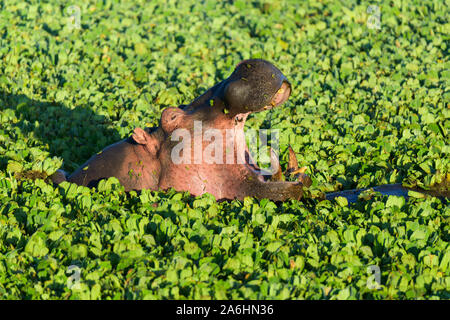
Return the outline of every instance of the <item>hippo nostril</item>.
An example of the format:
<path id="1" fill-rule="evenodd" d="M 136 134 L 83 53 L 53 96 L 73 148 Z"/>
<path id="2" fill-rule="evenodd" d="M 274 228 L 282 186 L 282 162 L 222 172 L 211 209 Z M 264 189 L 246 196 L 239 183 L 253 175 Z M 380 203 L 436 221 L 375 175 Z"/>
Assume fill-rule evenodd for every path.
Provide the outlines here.
<path id="1" fill-rule="evenodd" d="M 285 102 L 289 97 L 291 93 L 291 86 L 289 82 L 285 81 L 284 80 L 281 86 L 272 99 L 271 103 L 273 107 L 274 106 L 278 106 Z"/>
<path id="2" fill-rule="evenodd" d="M 239 115 L 238 114 L 235 118 L 235 125 L 236 125 L 244 120 L 244 117 Z"/>

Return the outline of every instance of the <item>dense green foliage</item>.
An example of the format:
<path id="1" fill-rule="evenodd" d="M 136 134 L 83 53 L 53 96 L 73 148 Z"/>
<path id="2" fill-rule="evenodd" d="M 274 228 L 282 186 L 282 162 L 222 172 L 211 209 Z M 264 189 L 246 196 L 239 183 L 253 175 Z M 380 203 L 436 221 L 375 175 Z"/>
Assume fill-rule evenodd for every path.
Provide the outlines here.
<path id="1" fill-rule="evenodd" d="M 377 299 L 450 298 L 450 209 L 437 198 L 404 198 L 376 196 L 349 205 L 343 198 L 324 202 L 314 196 L 322 192 L 400 182 L 427 188 L 449 183 L 450 76 L 448 55 L 450 3 L 440 0 L 389 1 L 374 3 L 381 10 L 380 29 L 370 28 L 368 3 L 359 1 L 171 1 L 79 1 L 81 28 L 76 28 L 66 1 L 0 1 L 0 299 L 138 299 L 145 298 L 168 299 L 190 298 L 201 299 Z M 246 127 L 280 129 L 281 165 L 286 167 L 287 147 L 290 143 L 313 181 L 307 201 L 279 203 L 250 199 L 218 203 L 209 195 L 195 198 L 187 194 L 172 192 L 125 193 L 115 178 L 102 182 L 96 190 L 65 183 L 55 187 L 41 179 L 28 179 L 30 172 L 43 178 L 61 166 L 70 173 L 93 154 L 126 136 L 137 126 L 156 126 L 164 106 L 185 104 L 228 75 L 240 60 L 253 57 L 269 59 L 283 71 L 293 85 L 293 94 L 284 107 L 252 115 Z M 373 289 L 375 275 L 367 268 L 377 266 L 381 272 L 380 287 Z"/>

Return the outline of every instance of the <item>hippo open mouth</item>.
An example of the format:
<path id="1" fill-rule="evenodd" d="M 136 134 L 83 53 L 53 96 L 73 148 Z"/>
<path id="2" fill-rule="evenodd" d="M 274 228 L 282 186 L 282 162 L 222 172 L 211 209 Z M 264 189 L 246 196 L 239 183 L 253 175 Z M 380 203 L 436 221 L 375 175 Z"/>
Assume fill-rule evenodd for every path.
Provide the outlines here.
<path id="1" fill-rule="evenodd" d="M 125 190 L 158 189 L 166 190 L 172 188 L 178 191 L 188 191 L 194 195 L 200 195 L 207 192 L 212 194 L 218 199 L 242 199 L 247 196 L 283 201 L 302 198 L 302 187 L 311 183 L 310 179 L 299 169 L 295 153 L 289 146 L 289 160 L 285 175 L 294 177 L 296 181 L 283 181 L 278 155 L 271 149 L 270 155 L 271 171 L 261 169 L 252 159 L 244 135 L 244 125 L 249 113 L 271 109 L 284 103 L 289 97 L 292 91 L 291 85 L 279 69 L 269 62 L 259 59 L 251 59 L 240 62 L 231 75 L 208 90 L 189 104 L 178 107 L 167 107 L 162 113 L 159 128 L 136 128 L 132 136 L 106 148 L 94 156 L 67 178 L 68 181 L 95 188 L 99 180 L 113 176 L 119 179 Z M 56 175 L 54 181 L 59 182 L 66 178 Z"/>
<path id="2" fill-rule="evenodd" d="M 247 144 L 244 139 L 241 143 L 245 143 L 245 163 L 249 169 L 258 174 L 260 178 L 266 181 L 274 178 L 275 175 L 279 175 L 281 173 L 281 169 L 278 156 L 272 148 L 270 148 L 270 169 L 263 169 L 258 166 L 252 157 Z M 254 111 L 259 112 L 263 110 L 270 110 L 281 105 L 288 100 L 291 93 L 291 86 L 288 81 L 283 81 L 280 87 L 270 101 L 269 105 L 264 106 L 262 110 Z M 243 115 L 244 117 L 242 127 L 244 127 L 246 119 L 249 113 Z M 276 180 L 280 180 L 279 176 Z M 265 140 L 267 143 L 267 136 Z"/>

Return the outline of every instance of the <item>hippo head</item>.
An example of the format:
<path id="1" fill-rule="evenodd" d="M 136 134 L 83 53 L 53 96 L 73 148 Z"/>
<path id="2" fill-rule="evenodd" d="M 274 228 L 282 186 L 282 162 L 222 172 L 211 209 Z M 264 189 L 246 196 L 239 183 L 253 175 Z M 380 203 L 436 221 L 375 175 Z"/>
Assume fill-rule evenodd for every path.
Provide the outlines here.
<path id="1" fill-rule="evenodd" d="M 215 126 L 220 122 L 228 122 L 233 125 L 235 120 L 240 122 L 244 120 L 249 113 L 270 109 L 283 103 L 289 98 L 291 91 L 291 86 L 280 70 L 270 63 L 264 60 L 258 59 L 252 59 L 240 62 L 236 67 L 234 71 L 228 78 L 217 84 L 195 100 L 191 104 L 181 106 L 177 108 L 172 107 L 164 110 L 161 119 L 161 127 L 167 134 L 171 134 L 173 130 L 181 127 L 188 128 L 190 123 L 196 120 L 202 121 L 205 127 Z"/>

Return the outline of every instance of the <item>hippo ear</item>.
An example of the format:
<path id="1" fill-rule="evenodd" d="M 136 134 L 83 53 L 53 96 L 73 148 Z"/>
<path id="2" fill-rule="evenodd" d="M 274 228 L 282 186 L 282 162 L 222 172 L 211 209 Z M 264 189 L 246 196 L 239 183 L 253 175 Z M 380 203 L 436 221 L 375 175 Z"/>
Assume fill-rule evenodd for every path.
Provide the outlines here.
<path id="1" fill-rule="evenodd" d="M 147 136 L 148 134 L 142 129 L 138 127 L 138 128 L 135 129 L 132 136 L 133 140 L 139 144 L 144 145 L 146 145 L 148 141 L 147 140 Z"/>
<path id="2" fill-rule="evenodd" d="M 134 131 L 132 137 L 135 142 L 145 147 L 150 153 L 151 154 L 156 155 L 160 147 L 160 144 L 157 137 L 154 135 L 138 127 Z"/>

